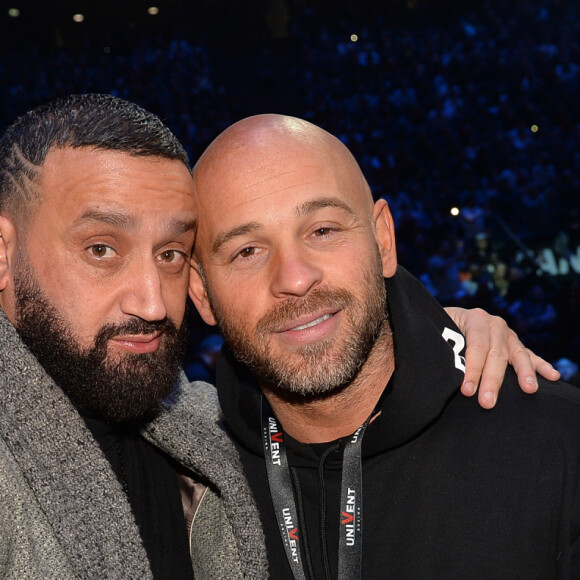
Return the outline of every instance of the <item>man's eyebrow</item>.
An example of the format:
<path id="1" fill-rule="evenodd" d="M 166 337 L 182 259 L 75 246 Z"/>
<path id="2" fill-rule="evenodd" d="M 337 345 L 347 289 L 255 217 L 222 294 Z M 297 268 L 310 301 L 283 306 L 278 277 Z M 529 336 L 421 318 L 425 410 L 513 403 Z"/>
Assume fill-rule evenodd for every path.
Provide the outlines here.
<path id="1" fill-rule="evenodd" d="M 172 217 L 167 220 L 167 227 L 168 231 L 175 235 L 178 235 L 192 231 L 195 231 L 197 222 L 195 218 L 189 219 L 181 219 Z"/>
<path id="2" fill-rule="evenodd" d="M 294 209 L 296 217 L 302 217 L 317 210 L 329 207 L 338 208 L 354 216 L 356 215 L 352 208 L 347 204 L 338 198 L 334 197 L 322 197 L 312 200 L 306 201 Z M 263 229 L 263 225 L 258 222 L 248 222 L 223 233 L 218 236 L 212 245 L 211 250 L 213 254 L 217 254 L 223 245 L 233 238 L 257 231 Z"/>
<path id="3" fill-rule="evenodd" d="M 214 242 L 211 249 L 213 254 L 217 254 L 223 245 L 233 238 L 257 231 L 262 229 L 263 225 L 258 222 L 248 222 L 248 223 L 241 225 L 219 235 Z"/>
<path id="4" fill-rule="evenodd" d="M 298 206 L 295 210 L 296 217 L 303 217 L 303 216 L 318 210 L 330 207 L 343 210 L 352 215 L 356 215 L 352 208 L 346 203 L 340 199 L 335 197 L 321 197 L 313 200 L 309 200 Z"/>
<path id="5" fill-rule="evenodd" d="M 88 223 L 100 223 L 109 225 L 119 229 L 123 229 L 127 230 L 137 227 L 139 221 L 137 218 L 119 210 L 102 209 L 90 208 L 80 215 L 75 221 L 74 225 L 79 226 Z M 165 227 L 167 231 L 173 235 L 179 235 L 195 230 L 196 221 L 194 218 L 188 219 L 182 219 L 174 217 L 169 217 L 165 222 Z"/>
<path id="6" fill-rule="evenodd" d="M 121 211 L 115 211 L 108 209 L 101 209 L 91 208 L 82 213 L 74 222 L 74 226 L 79 226 L 85 223 L 91 223 L 91 222 L 107 224 L 120 229 L 129 229 L 135 226 L 137 221 L 135 218 Z"/>

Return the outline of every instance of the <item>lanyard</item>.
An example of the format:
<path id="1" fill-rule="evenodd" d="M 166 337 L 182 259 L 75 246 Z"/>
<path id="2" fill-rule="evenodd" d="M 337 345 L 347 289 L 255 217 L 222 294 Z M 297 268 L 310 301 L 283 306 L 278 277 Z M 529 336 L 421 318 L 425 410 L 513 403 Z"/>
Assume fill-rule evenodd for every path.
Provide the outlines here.
<path id="1" fill-rule="evenodd" d="M 266 399 L 262 396 L 262 435 L 269 486 L 280 533 L 295 580 L 306 580 L 300 548 L 301 537 L 298 525 L 298 514 L 291 481 L 283 432 Z M 361 449 L 364 432 L 371 417 L 347 440 L 344 450 L 341 489 L 341 497 L 339 509 L 340 522 L 338 560 L 338 580 L 352 580 L 360 578 L 362 557 L 362 468 Z"/>

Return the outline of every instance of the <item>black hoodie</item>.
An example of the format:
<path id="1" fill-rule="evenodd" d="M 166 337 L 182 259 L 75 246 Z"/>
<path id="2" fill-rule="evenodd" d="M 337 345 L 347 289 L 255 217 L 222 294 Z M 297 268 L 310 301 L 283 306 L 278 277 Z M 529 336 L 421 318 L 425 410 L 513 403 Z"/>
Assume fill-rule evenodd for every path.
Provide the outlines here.
<path id="1" fill-rule="evenodd" d="M 394 335 L 396 369 L 380 400 L 381 415 L 368 426 L 362 443 L 363 471 L 363 545 L 362 578 L 367 579 L 580 578 L 580 512 L 578 466 L 580 447 L 580 392 L 566 384 L 541 381 L 538 395 L 526 395 L 520 390 L 514 373 L 509 369 L 495 410 L 483 410 L 474 398 L 469 399 L 458 393 L 463 376 L 458 328 L 418 281 L 400 267 L 395 276 L 386 280 L 388 307 Z M 284 435 L 300 517 L 302 555 L 308 580 L 337 578 L 339 510 L 343 441 L 320 444 L 302 444 Z M 272 579 L 293 578 L 276 522 L 268 484 L 261 435 L 261 393 L 254 380 L 226 348 L 218 365 L 217 384 L 225 420 L 240 454 L 260 511 L 266 537 Z M 444 340 L 448 328 L 455 340 Z"/>

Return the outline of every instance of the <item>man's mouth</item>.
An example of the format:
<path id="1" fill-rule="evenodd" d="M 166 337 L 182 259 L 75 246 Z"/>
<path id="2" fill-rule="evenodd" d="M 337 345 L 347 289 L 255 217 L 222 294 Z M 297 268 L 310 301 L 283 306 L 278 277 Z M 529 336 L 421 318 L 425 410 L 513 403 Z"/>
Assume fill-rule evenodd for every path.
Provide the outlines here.
<path id="1" fill-rule="evenodd" d="M 339 327 L 342 311 L 331 308 L 324 308 L 314 312 L 300 316 L 295 317 L 279 326 L 274 331 L 275 336 L 285 342 L 295 345 L 304 345 L 318 342 L 327 339 L 335 333 Z"/>
<path id="2" fill-rule="evenodd" d="M 319 317 L 312 321 L 302 325 L 294 327 L 288 330 L 301 330 L 309 328 L 316 326 L 322 322 L 334 316 L 334 313 L 330 313 Z"/>
<path id="3" fill-rule="evenodd" d="M 152 334 L 122 335 L 113 337 L 110 341 L 112 345 L 133 354 L 145 354 L 157 351 L 159 347 L 161 339 L 161 335 L 160 331 Z"/>

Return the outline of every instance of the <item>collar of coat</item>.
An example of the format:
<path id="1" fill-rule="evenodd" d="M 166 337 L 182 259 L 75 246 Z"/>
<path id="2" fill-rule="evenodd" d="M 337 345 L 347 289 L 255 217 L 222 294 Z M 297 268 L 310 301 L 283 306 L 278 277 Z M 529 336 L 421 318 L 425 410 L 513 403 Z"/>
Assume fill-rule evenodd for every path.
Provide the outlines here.
<path id="1" fill-rule="evenodd" d="M 151 571 L 130 506 L 120 484 L 98 445 L 69 399 L 47 374 L 22 341 L 14 327 L 0 309 L 0 434 L 59 542 L 68 555 L 77 577 L 94 577 L 151 578 Z M 257 510 L 248 509 L 254 502 L 243 480 L 242 469 L 235 450 L 217 422 L 220 412 L 214 388 L 203 383 L 191 385 L 182 372 L 170 399 L 164 402 L 162 413 L 145 428 L 143 435 L 213 487 L 220 496 L 231 519 L 241 557 L 248 551 L 244 546 L 264 546 Z M 256 562 L 244 562 L 241 567 L 255 568 Z M 260 559 L 265 563 L 265 551 Z"/>

